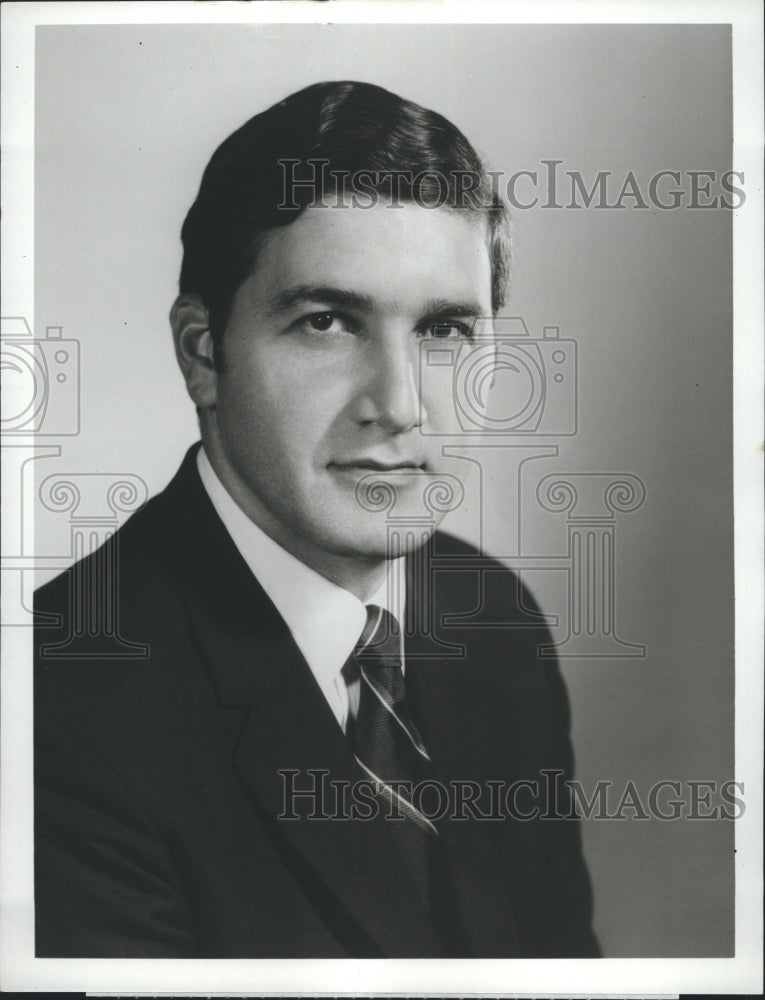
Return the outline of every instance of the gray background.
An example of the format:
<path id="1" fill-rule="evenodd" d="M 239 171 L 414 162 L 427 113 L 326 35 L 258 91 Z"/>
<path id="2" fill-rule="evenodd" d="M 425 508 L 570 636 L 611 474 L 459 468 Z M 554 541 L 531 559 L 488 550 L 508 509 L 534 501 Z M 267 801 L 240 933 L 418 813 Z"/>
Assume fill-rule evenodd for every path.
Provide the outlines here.
<path id="1" fill-rule="evenodd" d="M 598 170 L 612 170 L 617 184 L 631 169 L 643 186 L 658 169 L 723 171 L 731 166 L 730 30 L 719 26 L 195 26 L 38 27 L 36 41 L 35 333 L 56 324 L 81 344 L 81 433 L 61 440 L 63 457 L 36 462 L 38 476 L 77 471 L 139 474 L 154 493 L 167 482 L 197 432 L 194 414 L 175 366 L 167 320 L 180 266 L 180 227 L 213 147 L 244 120 L 302 85 L 325 79 L 369 79 L 443 113 L 461 127 L 497 170 L 539 169 L 542 158 L 555 158 L 590 181 Z M 563 665 L 572 699 L 578 776 L 588 790 L 608 779 L 620 790 L 631 779 L 644 792 L 659 779 L 733 779 L 733 607 L 731 409 L 731 217 L 726 211 L 536 210 L 514 212 L 516 258 L 509 313 L 523 317 L 534 335 L 553 323 L 579 347 L 579 427 L 576 436 L 556 439 L 560 456 L 532 462 L 519 494 L 512 462 L 500 450 L 482 454 L 485 496 L 451 520 L 451 530 L 477 540 L 480 520 L 486 550 L 507 556 L 515 551 L 518 503 L 523 510 L 522 551 L 539 556 L 566 551 L 566 518 L 540 510 L 534 492 L 537 480 L 552 472 L 629 472 L 644 481 L 648 495 L 640 510 L 617 519 L 617 623 L 621 638 L 648 646 L 645 659 L 566 660 Z M 721 956 L 733 954 L 733 830 L 730 822 L 585 822 L 585 846 L 596 892 L 596 930 L 607 956 Z M 38 555 L 68 554 L 68 518 L 40 509 L 35 528 Z M 561 570 L 528 574 L 546 609 L 561 615 L 557 638 L 566 634 L 565 578 Z M 497 640 L 510 648 L 512 632 Z"/>

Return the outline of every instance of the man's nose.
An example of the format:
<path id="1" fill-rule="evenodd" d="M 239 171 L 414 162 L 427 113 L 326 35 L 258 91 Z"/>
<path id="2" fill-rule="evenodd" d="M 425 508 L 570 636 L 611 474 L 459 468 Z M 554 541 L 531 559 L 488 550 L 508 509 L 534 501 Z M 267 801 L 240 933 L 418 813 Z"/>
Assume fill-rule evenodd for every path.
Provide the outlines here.
<path id="1" fill-rule="evenodd" d="M 391 433 L 400 433 L 421 425 L 425 418 L 420 392 L 418 343 L 409 330 L 398 334 L 392 334 L 381 338 L 370 346 L 370 352 L 367 379 L 360 403 L 360 417 L 362 422 L 377 423 Z"/>

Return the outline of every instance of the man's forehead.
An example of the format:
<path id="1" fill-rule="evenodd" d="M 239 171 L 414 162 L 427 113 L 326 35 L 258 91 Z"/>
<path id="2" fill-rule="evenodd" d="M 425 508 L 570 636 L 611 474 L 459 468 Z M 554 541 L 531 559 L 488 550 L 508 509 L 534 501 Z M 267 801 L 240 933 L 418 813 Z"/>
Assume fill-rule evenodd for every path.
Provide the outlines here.
<path id="1" fill-rule="evenodd" d="M 384 308 L 399 312 L 439 301 L 464 302 L 485 311 L 490 308 L 491 274 L 487 230 L 484 220 L 472 213 L 441 208 L 433 209 L 406 203 L 398 207 L 378 206 L 371 208 L 307 208 L 295 222 L 267 234 L 263 239 L 251 281 L 253 293 L 265 303 L 286 307 L 302 299 L 323 297 L 309 294 L 311 290 L 335 289 L 346 293 L 347 305 L 362 308 Z"/>

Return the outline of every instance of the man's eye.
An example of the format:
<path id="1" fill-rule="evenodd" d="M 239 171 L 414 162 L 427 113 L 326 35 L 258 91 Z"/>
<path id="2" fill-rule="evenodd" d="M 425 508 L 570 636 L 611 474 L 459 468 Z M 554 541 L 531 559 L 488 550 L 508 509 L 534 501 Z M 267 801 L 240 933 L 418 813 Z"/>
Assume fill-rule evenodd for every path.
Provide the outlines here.
<path id="1" fill-rule="evenodd" d="M 445 339 L 472 338 L 472 326 L 464 322 L 452 321 L 438 321 L 430 323 L 423 329 L 422 334 L 427 337 L 431 337 L 437 339 Z"/>
<path id="2" fill-rule="evenodd" d="M 297 324 L 298 328 L 302 329 L 310 333 L 335 333 L 344 332 L 350 330 L 351 325 L 345 318 L 334 312 L 324 312 L 311 314 L 300 319 Z"/>

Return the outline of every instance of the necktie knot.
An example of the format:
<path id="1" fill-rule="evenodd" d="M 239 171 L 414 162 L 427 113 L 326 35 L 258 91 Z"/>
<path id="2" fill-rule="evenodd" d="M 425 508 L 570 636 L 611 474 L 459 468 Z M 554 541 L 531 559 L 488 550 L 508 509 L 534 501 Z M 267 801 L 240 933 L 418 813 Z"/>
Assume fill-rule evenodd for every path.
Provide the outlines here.
<path id="1" fill-rule="evenodd" d="M 400 627 L 395 617 L 387 610 L 376 605 L 368 605 L 366 623 L 356 646 L 354 655 L 358 661 L 366 666 L 378 668 L 401 668 L 401 636 Z"/>

